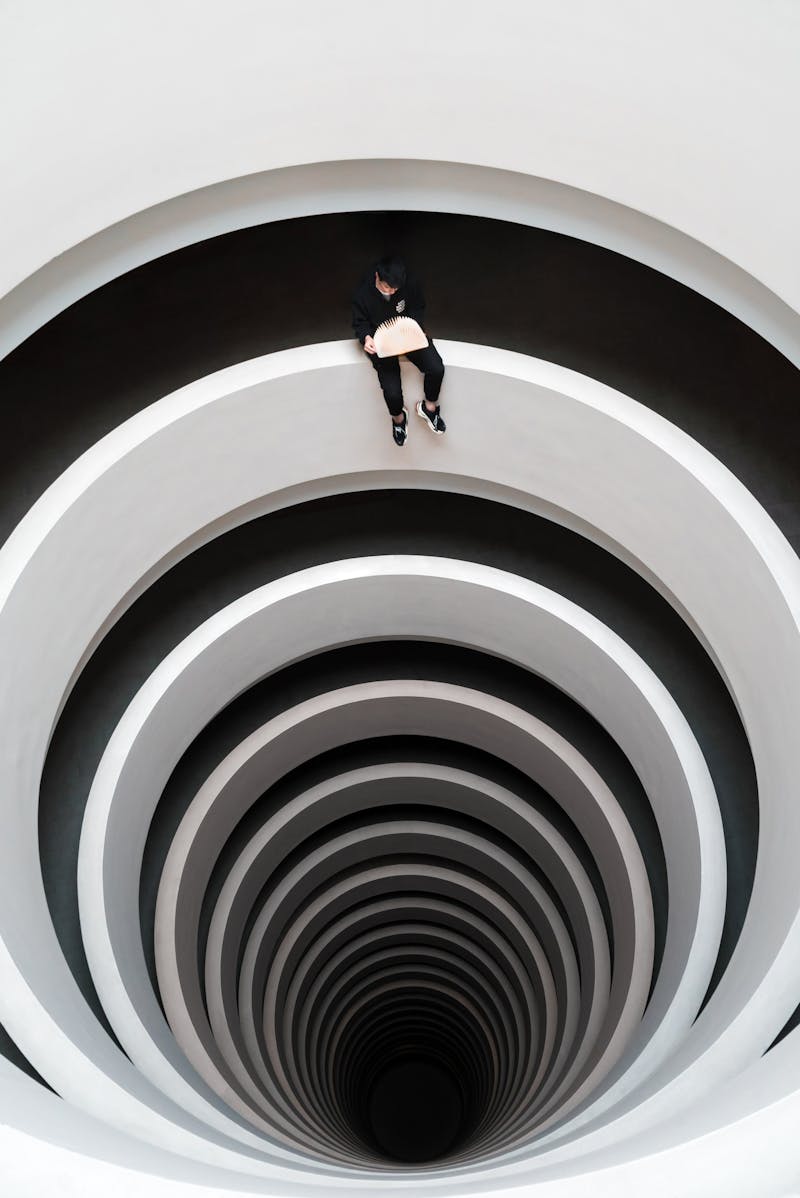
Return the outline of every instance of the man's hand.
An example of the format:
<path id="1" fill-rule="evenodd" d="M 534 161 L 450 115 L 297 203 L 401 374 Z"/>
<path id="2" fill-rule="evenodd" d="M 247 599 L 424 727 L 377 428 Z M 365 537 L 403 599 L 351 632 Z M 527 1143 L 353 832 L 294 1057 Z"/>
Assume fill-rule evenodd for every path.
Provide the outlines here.
<path id="1" fill-rule="evenodd" d="M 375 344 L 372 336 L 367 336 L 364 341 L 364 348 L 367 353 L 374 356 L 377 352 Z"/>

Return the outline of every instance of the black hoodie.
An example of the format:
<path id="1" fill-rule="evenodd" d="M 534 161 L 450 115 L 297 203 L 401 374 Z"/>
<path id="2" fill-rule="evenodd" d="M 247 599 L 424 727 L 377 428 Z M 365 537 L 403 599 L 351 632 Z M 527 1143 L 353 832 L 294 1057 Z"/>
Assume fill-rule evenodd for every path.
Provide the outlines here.
<path id="1" fill-rule="evenodd" d="M 385 298 L 375 285 L 375 271 L 374 267 L 359 285 L 352 299 L 352 325 L 356 336 L 362 344 L 367 336 L 373 336 L 378 325 L 389 319 L 401 315 L 406 315 L 415 319 L 422 327 L 425 308 L 425 302 L 421 288 L 415 280 L 407 278 L 406 283 L 390 296 Z"/>

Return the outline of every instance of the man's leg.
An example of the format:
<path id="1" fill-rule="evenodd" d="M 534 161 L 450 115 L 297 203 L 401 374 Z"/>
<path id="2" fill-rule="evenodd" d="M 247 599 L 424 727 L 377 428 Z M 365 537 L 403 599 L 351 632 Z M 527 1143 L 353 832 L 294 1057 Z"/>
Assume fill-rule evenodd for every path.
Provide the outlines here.
<path id="1" fill-rule="evenodd" d="M 407 416 L 403 404 L 402 389 L 399 358 L 395 357 L 381 359 L 374 355 L 369 355 L 371 362 L 377 373 L 382 392 L 394 426 L 393 433 L 396 444 L 400 445 L 404 444 L 407 431 Z"/>
<path id="2" fill-rule="evenodd" d="M 417 404 L 417 412 L 428 424 L 431 430 L 439 434 L 444 433 L 446 426 L 440 412 L 439 396 L 445 371 L 444 363 L 432 342 L 428 347 L 410 353 L 406 356 L 424 374 L 424 403 Z"/>

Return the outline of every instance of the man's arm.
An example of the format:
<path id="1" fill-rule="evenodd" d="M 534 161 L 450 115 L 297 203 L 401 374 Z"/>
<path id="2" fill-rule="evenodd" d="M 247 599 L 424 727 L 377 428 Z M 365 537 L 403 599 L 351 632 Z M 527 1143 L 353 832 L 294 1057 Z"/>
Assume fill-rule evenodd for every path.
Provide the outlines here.
<path id="1" fill-rule="evenodd" d="M 376 328 L 365 306 L 356 294 L 353 299 L 352 304 L 352 326 L 356 336 L 363 346 L 367 337 L 372 338 Z"/>
<path id="2" fill-rule="evenodd" d="M 424 330 L 424 321 L 426 304 L 423 292 L 419 283 L 415 280 L 410 279 L 407 284 L 406 293 L 406 306 L 404 314 L 416 320 Z"/>

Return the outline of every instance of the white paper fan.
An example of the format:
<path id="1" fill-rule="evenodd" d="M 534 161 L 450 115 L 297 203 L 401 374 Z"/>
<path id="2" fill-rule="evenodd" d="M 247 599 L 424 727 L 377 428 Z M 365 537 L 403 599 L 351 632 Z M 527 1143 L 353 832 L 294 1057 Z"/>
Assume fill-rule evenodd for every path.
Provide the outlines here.
<path id="1" fill-rule="evenodd" d="M 425 334 L 417 322 L 413 318 L 406 316 L 400 316 L 385 321 L 377 328 L 373 338 L 378 356 L 382 358 L 399 355 L 427 347 L 429 343 Z"/>

